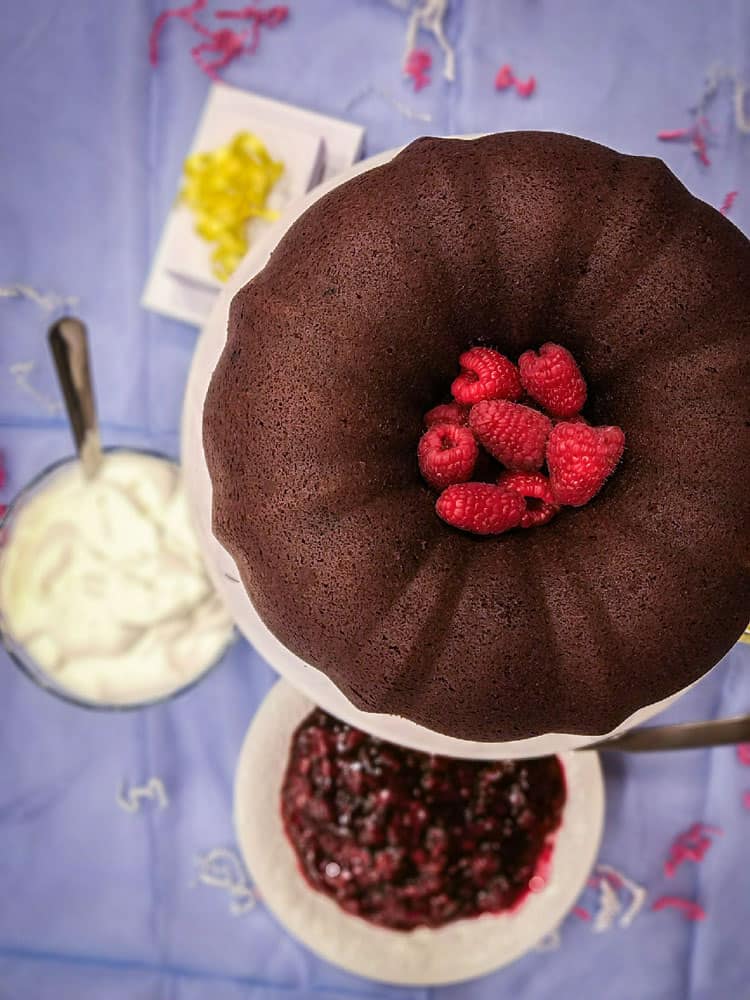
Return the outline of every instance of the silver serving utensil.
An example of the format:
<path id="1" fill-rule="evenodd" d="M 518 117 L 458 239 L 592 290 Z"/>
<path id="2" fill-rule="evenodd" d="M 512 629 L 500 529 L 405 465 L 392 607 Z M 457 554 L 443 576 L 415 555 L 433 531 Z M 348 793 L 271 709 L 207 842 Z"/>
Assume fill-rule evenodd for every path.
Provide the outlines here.
<path id="1" fill-rule="evenodd" d="M 88 340 L 86 328 L 80 320 L 72 317 L 63 317 L 49 329 L 48 338 L 59 382 L 64 398 L 77 452 L 87 478 L 94 478 L 103 459 L 97 419 L 95 399 L 89 359 Z"/>
<path id="2" fill-rule="evenodd" d="M 750 714 L 727 719 L 642 728 L 631 731 L 619 736 L 599 741 L 578 749 L 585 750 L 637 752 L 689 749 L 750 742 Z"/>

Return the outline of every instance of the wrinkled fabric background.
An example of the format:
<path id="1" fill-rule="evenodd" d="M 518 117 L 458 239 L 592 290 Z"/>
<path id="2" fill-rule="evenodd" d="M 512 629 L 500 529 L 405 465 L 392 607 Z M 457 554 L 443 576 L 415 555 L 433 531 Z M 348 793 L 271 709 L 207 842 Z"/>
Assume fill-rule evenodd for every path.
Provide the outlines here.
<path id="1" fill-rule="evenodd" d="M 608 814 L 601 858 L 648 887 L 651 899 L 668 892 L 699 900 L 709 916 L 692 924 L 676 911 L 644 912 L 629 929 L 594 934 L 590 923 L 568 917 L 558 951 L 533 954 L 480 982 L 430 991 L 402 990 L 366 982 L 322 963 L 288 937 L 260 905 L 246 917 L 231 917 L 224 892 L 192 884 L 195 853 L 233 842 L 231 807 L 233 769 L 244 731 L 274 675 L 244 642 L 204 684 L 171 703 L 135 714 L 96 714 L 72 708 L 42 693 L 0 655 L 0 999 L 69 1000 L 241 1000 L 351 997 L 476 1000 L 606 997 L 610 1000 L 740 1000 L 750 997 L 750 812 L 741 805 L 750 777 L 731 749 L 606 760 Z M 0 286 L 20 282 L 80 298 L 78 310 L 89 324 L 105 443 L 147 444 L 177 454 L 180 404 L 196 331 L 140 309 L 139 296 L 209 82 L 193 64 L 188 50 L 198 40 L 182 22 L 170 21 L 162 38 L 160 66 L 152 71 L 147 60 L 148 33 L 161 1 L 5 0 L 0 17 Z M 662 156 L 691 190 L 716 206 L 730 189 L 741 190 L 731 218 L 750 231 L 750 140 L 733 129 L 729 93 L 722 92 L 710 112 L 717 129 L 710 168 L 702 167 L 686 145 L 659 143 L 657 131 L 686 125 L 707 68 L 718 60 L 750 79 L 750 6 L 744 1 L 633 0 L 626 4 L 569 0 L 454 0 L 445 28 L 458 56 L 455 84 L 442 80 L 442 58 L 433 40 L 421 34 L 418 43 L 433 53 L 432 84 L 417 95 L 399 74 L 407 15 L 384 0 L 291 0 L 291 19 L 262 36 L 258 53 L 238 60 L 222 76 L 236 86 L 360 122 L 367 127 L 366 153 L 376 152 L 421 135 L 538 127 L 573 132 L 629 151 Z M 0 298 L 0 443 L 10 474 L 0 500 L 6 500 L 44 465 L 72 450 L 64 420 L 17 387 L 8 367 L 17 362 L 38 361 L 30 379 L 41 393 L 56 397 L 43 337 L 49 318 L 32 303 Z M 666 716 L 673 721 L 750 711 L 750 647 L 736 647 L 717 669 Z M 701 818 L 725 828 L 701 866 L 688 863 L 669 881 L 661 869 L 673 836 Z M 148 802 L 133 816 L 114 805 L 121 780 L 142 783 L 154 775 L 165 781 L 172 803 L 161 812 Z M 528 101 L 493 89 L 494 73 L 503 62 L 539 80 L 538 93 Z M 433 118 L 429 125 L 406 119 L 377 93 L 378 88 Z"/>

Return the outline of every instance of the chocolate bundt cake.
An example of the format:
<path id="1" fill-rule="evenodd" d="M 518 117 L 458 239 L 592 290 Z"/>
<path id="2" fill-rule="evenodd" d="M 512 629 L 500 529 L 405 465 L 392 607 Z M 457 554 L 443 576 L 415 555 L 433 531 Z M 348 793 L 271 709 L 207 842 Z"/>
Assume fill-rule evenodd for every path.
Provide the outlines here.
<path id="1" fill-rule="evenodd" d="M 750 243 L 726 218 L 687 192 L 659 159 L 623 155 L 589 141 L 550 133 L 517 132 L 470 140 L 418 139 L 387 164 L 346 182 L 314 204 L 285 235 L 265 269 L 238 293 L 231 306 L 228 341 L 206 397 L 203 441 L 213 484 L 214 533 L 234 557 L 256 611 L 284 645 L 326 674 L 361 709 L 403 716 L 446 735 L 473 740 L 502 741 L 552 732 L 595 734 L 610 731 L 637 709 L 675 693 L 710 669 L 741 635 L 750 615 Z M 473 344 L 489 344 L 513 359 L 551 340 L 573 353 L 588 383 L 587 420 L 622 427 L 627 444 L 618 471 L 586 507 L 567 508 L 541 529 L 480 538 L 447 526 L 435 514 L 435 496 L 418 472 L 416 453 L 426 411 L 447 399 L 459 355 Z"/>

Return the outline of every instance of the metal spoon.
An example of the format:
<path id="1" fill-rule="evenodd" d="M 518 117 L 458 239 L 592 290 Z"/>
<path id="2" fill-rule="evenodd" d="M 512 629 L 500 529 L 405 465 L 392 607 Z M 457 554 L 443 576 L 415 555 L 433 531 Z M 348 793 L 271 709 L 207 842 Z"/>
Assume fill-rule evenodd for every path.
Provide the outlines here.
<path id="1" fill-rule="evenodd" d="M 96 475 L 102 460 L 102 453 L 96 411 L 95 399 L 89 359 L 88 340 L 86 328 L 80 320 L 72 317 L 63 317 L 49 329 L 48 338 L 59 382 L 64 398 L 77 452 L 82 464 L 85 476 L 90 479 Z"/>
<path id="2" fill-rule="evenodd" d="M 653 727 L 649 727 L 633 730 L 622 735 L 590 744 L 579 749 L 585 750 L 638 752 L 689 749 L 740 743 L 750 741 L 750 714 L 727 719 Z"/>

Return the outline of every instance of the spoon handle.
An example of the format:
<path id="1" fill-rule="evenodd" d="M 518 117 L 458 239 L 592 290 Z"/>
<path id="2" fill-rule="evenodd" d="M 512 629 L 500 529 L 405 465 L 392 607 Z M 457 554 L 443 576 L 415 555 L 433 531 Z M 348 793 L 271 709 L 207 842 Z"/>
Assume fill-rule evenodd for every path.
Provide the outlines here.
<path id="1" fill-rule="evenodd" d="M 616 737 L 585 746 L 584 750 L 639 752 L 700 748 L 714 746 L 750 742 L 750 715 L 726 719 L 637 729 Z"/>
<path id="2" fill-rule="evenodd" d="M 80 320 L 70 317 L 63 317 L 50 328 L 48 338 L 59 382 L 63 395 L 77 451 L 87 478 L 94 478 L 102 460 L 102 456 L 93 385 L 89 361 L 88 339 L 86 328 Z"/>

